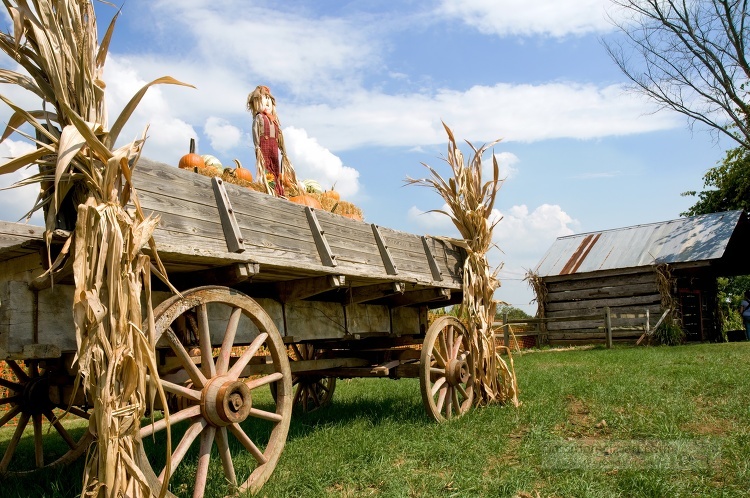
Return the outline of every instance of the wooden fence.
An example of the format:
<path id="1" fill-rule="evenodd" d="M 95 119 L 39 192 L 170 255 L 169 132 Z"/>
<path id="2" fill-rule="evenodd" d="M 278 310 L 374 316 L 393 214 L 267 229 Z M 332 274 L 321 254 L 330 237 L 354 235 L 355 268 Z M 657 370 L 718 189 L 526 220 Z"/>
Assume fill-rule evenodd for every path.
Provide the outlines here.
<path id="1" fill-rule="evenodd" d="M 585 333 L 578 333 L 573 329 L 566 331 L 564 335 L 557 333 L 551 341 L 547 325 L 554 323 L 585 321 L 592 321 L 592 315 L 548 318 L 509 319 L 505 315 L 502 321 L 493 323 L 498 343 L 515 350 L 546 345 L 576 345 L 604 343 L 608 349 L 612 347 L 613 342 L 630 342 L 638 344 L 646 337 L 651 335 L 669 313 L 670 310 L 665 311 L 657 321 L 653 323 L 656 317 L 652 316 L 649 309 L 644 309 L 642 313 L 623 313 L 611 312 L 610 307 L 605 307 L 604 313 L 593 319 L 600 320 L 599 334 Z"/>

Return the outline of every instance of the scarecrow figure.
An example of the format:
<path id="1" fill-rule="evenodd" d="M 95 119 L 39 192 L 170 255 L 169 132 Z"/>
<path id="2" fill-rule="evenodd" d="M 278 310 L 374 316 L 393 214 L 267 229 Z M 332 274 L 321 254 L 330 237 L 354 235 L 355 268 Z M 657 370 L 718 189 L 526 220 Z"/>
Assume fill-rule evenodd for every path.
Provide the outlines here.
<path id="1" fill-rule="evenodd" d="M 265 179 L 265 183 L 268 193 L 280 197 L 284 197 L 284 185 L 296 184 L 296 177 L 286 154 L 283 138 L 275 106 L 275 100 L 267 86 L 259 85 L 253 92 L 248 95 L 247 108 L 253 115 L 253 139 L 255 147 L 257 173 L 257 177 Z"/>

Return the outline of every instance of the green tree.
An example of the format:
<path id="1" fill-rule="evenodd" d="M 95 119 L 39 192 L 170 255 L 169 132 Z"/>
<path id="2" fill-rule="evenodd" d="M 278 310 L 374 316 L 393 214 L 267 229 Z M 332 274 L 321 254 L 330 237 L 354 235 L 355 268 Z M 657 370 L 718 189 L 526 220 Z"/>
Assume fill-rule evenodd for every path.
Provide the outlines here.
<path id="1" fill-rule="evenodd" d="M 690 216 L 741 209 L 746 211 L 750 210 L 750 153 L 743 147 L 738 147 L 728 151 L 721 163 L 707 171 L 703 177 L 705 190 L 700 192 L 692 191 L 684 192 L 682 196 L 692 196 L 697 197 L 696 203 L 681 215 Z"/>
<path id="2" fill-rule="evenodd" d="M 532 318 L 529 314 L 518 308 L 514 307 L 510 305 L 499 305 L 497 309 L 495 317 L 496 320 L 502 319 L 502 318 L 507 312 L 508 319 L 523 319 Z"/>

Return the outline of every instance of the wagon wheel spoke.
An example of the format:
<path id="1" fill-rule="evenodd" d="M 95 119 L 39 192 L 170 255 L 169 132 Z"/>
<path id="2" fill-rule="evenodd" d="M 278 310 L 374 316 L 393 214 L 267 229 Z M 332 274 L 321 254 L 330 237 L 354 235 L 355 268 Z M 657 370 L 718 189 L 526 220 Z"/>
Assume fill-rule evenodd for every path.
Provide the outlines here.
<path id="1" fill-rule="evenodd" d="M 441 377 L 437 379 L 433 385 L 431 392 L 431 395 L 434 396 L 437 394 L 439 390 L 443 388 L 443 384 L 446 382 L 445 377 Z"/>
<path id="2" fill-rule="evenodd" d="M 245 384 L 252 390 L 256 389 L 259 387 L 276 382 L 283 379 L 283 374 L 277 372 L 258 378 L 245 381 Z"/>
<path id="3" fill-rule="evenodd" d="M 423 401 L 429 415 L 438 422 L 462 415 L 469 409 L 473 401 L 474 389 L 474 367 L 469 342 L 469 335 L 465 326 L 456 317 L 439 317 L 431 326 L 425 337 L 420 360 L 420 385 Z"/>
<path id="4" fill-rule="evenodd" d="M 6 379 L 1 377 L 0 378 L 0 387 L 2 387 L 6 388 L 15 392 L 19 392 L 23 390 L 23 385 Z"/>
<path id="5" fill-rule="evenodd" d="M 161 384 L 164 391 L 189 399 L 196 402 L 201 402 L 201 391 L 197 390 L 165 380 L 161 380 Z"/>
<path id="6" fill-rule="evenodd" d="M 67 408 L 68 412 L 79 417 L 83 419 L 88 420 L 90 419 L 90 414 L 87 412 L 77 407 L 73 406 Z"/>
<path id="7" fill-rule="evenodd" d="M 231 424 L 229 429 L 243 446 L 246 449 L 251 453 L 257 462 L 261 465 L 267 463 L 267 460 L 263 453 L 255 444 L 251 439 L 238 424 Z"/>
<path id="8" fill-rule="evenodd" d="M 30 379 L 24 370 L 20 367 L 16 361 L 11 360 L 7 360 L 6 363 L 11 369 L 14 374 L 20 382 L 28 382 Z"/>
<path id="9" fill-rule="evenodd" d="M 276 423 L 283 421 L 283 416 L 275 412 L 271 412 L 254 408 L 251 408 L 248 415 L 250 417 L 256 418 L 269 421 Z"/>
<path id="10" fill-rule="evenodd" d="M 170 347 L 177 357 L 178 360 L 189 376 L 195 386 L 200 387 L 205 386 L 207 380 L 201 371 L 193 362 L 191 357 L 174 332 L 170 327 L 164 334 L 168 340 Z"/>
<path id="11" fill-rule="evenodd" d="M 198 463 L 196 471 L 195 486 L 193 496 L 195 498 L 203 498 L 205 490 L 208 474 L 208 469 L 210 461 L 210 454 L 213 444 L 216 432 L 215 426 L 208 426 L 202 431 L 201 436 Z"/>
<path id="12" fill-rule="evenodd" d="M 211 339 L 207 305 L 204 303 L 197 307 L 198 323 L 199 341 L 201 356 L 201 370 L 207 379 L 215 376 L 216 370 L 213 358 L 213 352 Z"/>
<path id="13" fill-rule="evenodd" d="M 19 401 L 22 397 L 19 395 L 15 395 L 13 396 L 12 396 L 0 399 L 0 406 L 11 403 L 15 403 Z M 0 423 L 0 427 L 4 424 Z"/>
<path id="14" fill-rule="evenodd" d="M 225 476 L 230 485 L 231 491 L 233 494 L 236 490 L 237 486 L 237 480 L 231 455 L 226 427 L 220 427 L 216 434 L 216 441 L 218 450 Z"/>
<path id="15" fill-rule="evenodd" d="M 41 413 L 32 415 L 32 419 L 34 438 L 34 445 L 35 463 L 37 468 L 42 468 L 44 465 L 43 436 L 42 417 Z"/>
<path id="16" fill-rule="evenodd" d="M 224 338 L 216 365 L 216 373 L 220 375 L 226 374 L 228 369 L 231 356 L 231 353 L 239 323 L 240 318 L 242 315 L 242 309 L 236 306 L 232 311 L 225 331 Z"/>
<path id="17" fill-rule="evenodd" d="M 298 383 L 295 390 L 294 394 L 293 405 L 295 406 L 301 403 L 304 387 L 303 389 L 303 385 Z"/>
<path id="18" fill-rule="evenodd" d="M 18 444 L 29 420 L 30 414 L 22 413 L 15 431 L 11 439 L 0 463 L 0 471 L 5 472 L 16 450 Z"/>
<path id="19" fill-rule="evenodd" d="M 195 421 L 194 421 L 185 433 L 177 446 L 172 452 L 171 465 L 171 470 L 174 474 L 175 469 L 179 466 L 192 444 L 202 431 L 207 424 L 206 420 L 199 418 Z M 159 475 L 159 480 L 163 482 L 166 466 Z"/>
<path id="20" fill-rule="evenodd" d="M 236 379 L 240 377 L 244 369 L 255 354 L 268 337 L 268 333 L 264 332 L 254 339 L 250 345 L 242 354 L 236 362 L 228 372 L 228 377 Z"/>
<path id="21" fill-rule="evenodd" d="M 216 445 L 228 489 L 221 494 L 256 493 L 275 467 L 286 439 L 291 413 L 291 372 L 288 364 L 286 347 L 273 321 L 257 302 L 235 290 L 216 286 L 207 286 L 188 290 L 161 303 L 155 311 L 156 323 L 155 338 L 158 344 L 170 347 L 184 371 L 170 380 L 162 379 L 161 384 L 174 400 L 177 410 L 170 416 L 141 428 L 144 445 L 140 453 L 147 463 L 143 470 L 148 483 L 159 486 L 159 481 L 151 462 L 158 459 L 159 449 L 147 452 L 148 445 L 166 446 L 165 436 L 148 437 L 182 422 L 187 422 L 186 430 L 173 452 L 171 469 L 176 469 L 181 463 L 180 472 L 170 471 L 171 486 L 201 498 L 206 492 L 212 449 Z M 188 322 L 198 337 L 201 364 L 198 368 L 188 353 L 190 346 L 181 342 L 179 331 L 183 322 Z M 235 466 L 232 459 L 237 450 L 230 451 L 229 432 L 239 443 L 242 453 L 249 452 L 257 465 Z M 265 386 L 278 390 L 274 408 L 264 404 Z M 244 320 L 249 320 L 257 331 L 257 336 L 246 339 Z M 211 334 L 224 333 L 215 358 Z M 236 358 L 231 354 L 235 347 L 243 347 L 244 351 Z M 214 326 L 223 319 L 223 328 L 209 331 L 209 325 Z M 187 469 L 195 469 L 192 478 L 186 476 Z M 167 365 L 168 372 L 178 374 L 171 365 Z M 192 384 L 180 384 L 189 377 Z M 257 356 L 262 347 L 265 358 Z M 167 497 L 175 496 L 168 490 Z"/>
<path id="22" fill-rule="evenodd" d="M 44 415 L 49 421 L 61 437 L 71 449 L 76 448 L 76 442 L 73 438 L 63 426 L 58 418 L 50 411 L 45 411 Z"/>
<path id="23" fill-rule="evenodd" d="M 3 359 L 18 380 L 14 382 L 0 382 L 0 386 L 9 390 L 0 399 L 0 405 L 4 405 L 8 409 L 0 419 L 0 427 L 5 426 L 18 417 L 18 423 L 11 438 L 0 446 L 2 457 L 0 461 L 0 473 L 8 476 L 28 474 L 44 468 L 52 468 L 72 462 L 85 451 L 92 436 L 86 428 L 81 427 L 77 428 L 79 436 L 71 432 L 71 426 L 65 427 L 52 410 L 56 408 L 66 409 L 72 400 L 51 396 L 51 391 L 60 396 L 65 391 L 57 387 L 73 384 L 73 379 L 67 375 L 63 363 L 45 359 L 44 368 L 40 368 L 41 362 L 37 360 L 25 360 L 21 362 Z M 54 431 L 44 426 L 45 418 L 49 420 Z M 29 441 L 28 445 L 19 446 L 20 441 L 24 438 Z M 70 407 L 80 412 L 86 412 L 76 407 Z"/>
<path id="24" fill-rule="evenodd" d="M 20 413 L 22 408 L 20 405 L 15 405 L 3 415 L 0 419 L 0 428 L 6 424 Z"/>
<path id="25" fill-rule="evenodd" d="M 189 419 L 200 416 L 202 410 L 198 404 L 185 409 L 169 415 L 169 425 L 175 425 Z M 144 439 L 166 429 L 167 425 L 167 419 L 166 417 L 152 423 L 142 425 L 140 432 L 141 438 Z"/>
<path id="26" fill-rule="evenodd" d="M 303 375 L 293 375 L 293 386 L 296 386 L 293 401 L 293 406 L 301 408 L 304 413 L 310 412 L 327 405 L 331 402 L 335 388 L 336 378 L 328 376 L 324 377 L 309 376 Z M 290 361 L 315 360 L 320 358 L 321 352 L 314 344 L 304 343 L 293 343 L 291 346 L 293 357 L 290 354 Z"/>

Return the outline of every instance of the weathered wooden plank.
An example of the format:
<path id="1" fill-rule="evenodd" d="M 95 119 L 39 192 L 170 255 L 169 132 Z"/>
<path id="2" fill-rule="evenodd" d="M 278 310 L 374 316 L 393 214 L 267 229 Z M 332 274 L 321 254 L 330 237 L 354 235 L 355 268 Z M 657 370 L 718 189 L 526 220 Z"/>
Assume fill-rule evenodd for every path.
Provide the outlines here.
<path id="1" fill-rule="evenodd" d="M 656 284 L 656 274 L 652 271 L 648 271 L 643 273 L 639 273 L 622 275 L 614 275 L 607 277 L 592 278 L 568 281 L 554 282 L 550 282 L 547 286 L 548 292 L 574 291 L 588 289 L 596 289 L 606 287 L 639 284 Z"/>
<path id="2" fill-rule="evenodd" d="M 543 277 L 546 284 L 551 284 L 555 282 L 563 281 L 588 280 L 586 279 L 618 276 L 643 273 L 644 271 L 644 266 L 633 268 L 626 268 L 607 270 L 603 270 L 581 274 L 557 275 Z"/>
<path id="3" fill-rule="evenodd" d="M 336 257 L 332 252 L 325 235 L 318 221 L 314 210 L 308 206 L 305 206 L 305 212 L 311 232 L 320 258 L 324 266 L 332 267 L 337 266 Z"/>
<path id="4" fill-rule="evenodd" d="M 212 178 L 212 185 L 221 222 L 221 223 L 229 252 L 238 253 L 243 252 L 245 249 L 243 242 L 243 237 L 240 230 L 223 182 L 220 178 Z"/>
<path id="5" fill-rule="evenodd" d="M 347 303 L 351 304 L 362 303 L 379 299 L 395 295 L 402 295 L 405 291 L 405 284 L 402 282 L 392 282 L 386 283 L 350 288 L 349 297 Z"/>
<path id="6" fill-rule="evenodd" d="M 596 299 L 584 301 L 560 302 L 554 302 L 545 304 L 545 308 L 550 311 L 554 311 L 580 309 L 595 307 L 595 308 L 607 306 L 613 307 L 642 305 L 649 304 L 660 303 L 662 297 L 658 294 L 629 297 L 605 299 Z"/>
<path id="7" fill-rule="evenodd" d="M 551 341 L 574 340 L 583 341 L 587 341 L 599 339 L 604 343 L 605 337 L 604 331 L 597 331 L 589 329 L 582 329 L 574 332 L 573 331 L 562 333 L 549 333 L 547 338 Z M 612 335 L 614 339 L 637 339 L 643 331 L 632 330 L 634 331 L 621 331 L 613 330 Z"/>
<path id="8" fill-rule="evenodd" d="M 591 315 L 598 315 L 603 316 L 604 312 L 604 308 L 590 308 L 580 308 L 558 311 L 547 311 L 546 317 L 552 319 L 558 319 L 570 317 L 575 317 Z M 651 303 L 651 304 L 611 308 L 613 315 L 622 314 L 622 315 L 631 313 L 636 314 L 640 313 L 643 314 L 647 310 L 651 313 L 661 313 L 661 305 L 658 303 Z"/>
<path id="9" fill-rule="evenodd" d="M 628 297 L 653 294 L 658 291 L 655 281 L 654 283 L 623 285 L 591 289 L 586 289 L 548 293 L 546 299 L 548 303 L 559 302 L 564 302 L 576 300 L 588 300 L 621 297 Z"/>
<path id="10" fill-rule="evenodd" d="M 441 302 L 449 300 L 451 297 L 451 293 L 450 289 L 444 288 L 431 288 L 406 292 L 402 295 L 396 296 L 389 298 L 389 304 L 395 308 L 402 306 L 410 306 L 418 304 L 423 304 L 433 302 Z"/>
<path id="11" fill-rule="evenodd" d="M 341 275 L 329 275 L 325 276 L 279 282 L 276 287 L 280 301 L 285 303 L 308 298 L 345 286 L 346 281 L 345 277 Z"/>
<path id="12" fill-rule="evenodd" d="M 395 264 L 391 255 L 389 248 L 386 244 L 376 224 L 371 224 L 372 230 L 382 261 L 382 263 L 386 271 L 390 275 L 394 275 L 398 274 L 398 269 Z"/>

